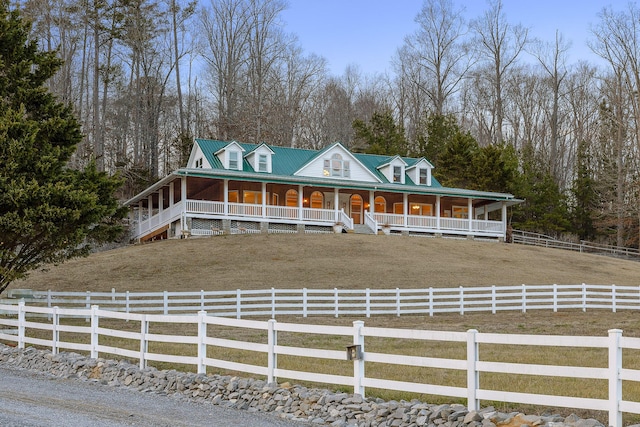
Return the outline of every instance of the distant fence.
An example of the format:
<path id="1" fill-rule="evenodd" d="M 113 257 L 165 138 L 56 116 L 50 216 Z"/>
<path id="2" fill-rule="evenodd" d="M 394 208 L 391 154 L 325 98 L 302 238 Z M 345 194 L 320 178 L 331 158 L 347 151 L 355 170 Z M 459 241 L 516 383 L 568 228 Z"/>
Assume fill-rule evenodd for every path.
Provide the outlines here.
<path id="1" fill-rule="evenodd" d="M 580 241 L 580 243 L 576 243 L 558 240 L 546 235 L 518 230 L 513 230 L 511 234 L 512 242 L 519 244 L 550 248 L 569 250 L 585 253 L 589 253 L 605 255 L 616 257 L 622 257 L 640 261 L 640 250 L 634 248 L 630 248 L 601 244 L 585 241 Z"/>
<path id="2" fill-rule="evenodd" d="M 191 313 L 202 311 L 221 317 L 234 317 L 238 319 L 250 317 L 272 317 L 290 315 L 305 317 L 312 316 L 356 316 L 369 317 L 377 315 L 433 315 L 443 313 L 460 313 L 514 311 L 580 309 L 584 311 L 588 309 L 625 310 L 640 310 L 640 286 L 594 285 L 585 283 L 572 285 L 534 285 L 440 288 L 404 289 L 282 289 L 180 292 L 89 292 L 65 292 L 14 290 L 9 292 L 9 299 L 0 300 L 0 304 L 17 304 L 20 300 L 34 306 L 89 309 L 94 304 L 109 310 L 129 313 L 168 314 Z"/>
<path id="3" fill-rule="evenodd" d="M 195 366 L 198 373 L 206 373 L 208 366 L 264 376 L 270 384 L 280 378 L 348 386 L 364 397 L 366 387 L 445 396 L 466 399 L 469 410 L 478 410 L 480 400 L 509 402 L 557 407 L 578 408 L 608 412 L 610 426 L 622 427 L 622 413 L 640 413 L 640 403 L 624 398 L 622 383 L 640 382 L 640 370 L 623 368 L 622 357 L 624 351 L 640 350 L 640 339 L 623 337 L 621 330 L 610 330 L 608 337 L 523 335 L 486 333 L 470 330 L 466 332 L 450 332 L 366 327 L 362 321 L 353 322 L 353 326 L 312 325 L 223 318 L 210 316 L 204 311 L 188 315 L 152 315 L 107 311 L 94 306 L 89 309 L 70 309 L 27 306 L 22 302 L 17 305 L 0 305 L 5 315 L 0 317 L 0 325 L 17 328 L 17 335 L 0 332 L 0 340 L 16 343 L 21 349 L 27 344 L 50 347 L 54 354 L 63 349 L 88 352 L 92 358 L 107 355 L 138 359 L 143 369 L 151 361 L 175 363 Z M 592 398 L 538 394 L 531 394 L 524 383 L 522 392 L 504 391 L 482 387 L 480 374 L 493 373 L 511 376 L 562 377 L 600 381 L 603 391 L 608 387 L 607 398 Z M 482 360 L 479 344 L 515 346 L 529 346 L 542 354 L 567 347 L 582 349 L 606 349 L 608 356 L 603 355 L 598 364 L 604 367 L 539 365 Z M 467 355 L 457 359 L 371 352 L 365 350 L 365 338 L 389 340 L 418 340 L 426 344 L 431 341 L 460 343 Z M 396 379 L 378 378 L 380 371 L 373 367 L 365 372 L 365 365 L 369 363 L 466 372 L 466 385 L 442 385 L 398 380 L 394 369 L 390 372 Z M 279 368 L 278 359 L 280 355 L 329 360 L 332 365 L 353 363 L 352 375 L 326 374 Z M 278 334 L 283 332 L 310 335 L 322 334 L 342 337 L 354 345 L 346 348 L 324 348 L 297 347 L 278 344 Z M 208 357 L 208 350 L 214 347 L 255 352 L 265 355 L 261 364 L 249 364 L 240 356 L 235 361 Z M 242 333 L 232 339 L 216 338 L 221 326 L 240 328 L 260 333 L 260 342 L 243 342 Z M 161 353 L 166 347 L 160 346 L 156 352 L 149 351 L 149 343 L 177 343 L 195 349 L 193 357 Z M 192 331 L 191 335 L 166 332 L 159 334 L 149 332 L 150 324 L 181 324 Z M 90 325 L 82 326 L 59 322 L 63 316 L 90 318 Z M 114 326 L 114 320 L 140 323 L 140 329 Z M 112 338 L 129 339 L 129 349 L 118 347 Z M 27 314 L 51 318 L 38 322 L 26 320 Z M 60 333 L 73 333 L 73 340 L 62 341 Z M 426 381 L 432 376 L 416 376 L 415 381 Z M 40 332 L 39 338 L 34 337 L 34 332 Z M 400 346 L 394 352 L 402 352 Z"/>

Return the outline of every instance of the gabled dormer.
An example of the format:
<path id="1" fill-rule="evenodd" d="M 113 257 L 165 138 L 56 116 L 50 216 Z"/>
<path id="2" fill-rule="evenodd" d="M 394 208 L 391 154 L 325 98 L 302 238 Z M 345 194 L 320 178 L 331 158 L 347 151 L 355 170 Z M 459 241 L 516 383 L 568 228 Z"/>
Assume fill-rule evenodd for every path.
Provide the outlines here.
<path id="1" fill-rule="evenodd" d="M 199 144 L 194 144 L 194 145 L 191 151 L 189 159 L 186 166 L 188 168 L 204 168 L 211 169 L 212 167 L 201 148 Z"/>
<path id="2" fill-rule="evenodd" d="M 407 164 L 401 157 L 396 155 L 376 168 L 386 177 L 389 182 L 393 183 L 404 184 L 405 182 L 405 175 Z"/>
<path id="3" fill-rule="evenodd" d="M 316 154 L 293 174 L 297 176 L 301 176 L 359 181 L 368 182 L 383 182 L 347 149 L 339 143 L 334 144 L 320 151 Z"/>
<path id="4" fill-rule="evenodd" d="M 433 165 L 429 162 L 423 157 L 419 159 L 413 164 L 406 168 L 406 172 L 412 181 L 417 185 L 432 186 L 432 173 Z"/>
<path id="5" fill-rule="evenodd" d="M 272 173 L 272 156 L 274 155 L 274 151 L 266 145 L 267 144 L 262 143 L 255 148 L 244 156 L 247 161 L 251 165 L 255 172 Z"/>
<path id="6" fill-rule="evenodd" d="M 235 141 L 232 141 L 222 148 L 214 153 L 218 158 L 222 164 L 225 169 L 232 170 L 243 170 L 243 154 L 245 151 L 240 144 Z"/>

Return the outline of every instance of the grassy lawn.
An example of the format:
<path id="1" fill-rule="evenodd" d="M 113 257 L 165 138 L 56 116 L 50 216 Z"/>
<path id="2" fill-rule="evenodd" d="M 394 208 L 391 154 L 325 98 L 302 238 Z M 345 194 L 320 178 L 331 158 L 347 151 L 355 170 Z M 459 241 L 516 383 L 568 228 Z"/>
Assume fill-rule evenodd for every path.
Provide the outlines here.
<path id="1" fill-rule="evenodd" d="M 640 263 L 601 256 L 499 243 L 391 236 L 333 235 L 241 235 L 162 242 L 133 246 L 96 254 L 35 273 L 26 280 L 14 283 L 13 287 L 42 290 L 71 291 L 173 291 L 286 288 L 408 288 L 535 284 L 601 284 L 638 285 Z M 640 323 L 635 312 L 620 312 L 567 310 L 555 313 L 549 311 L 456 314 L 428 316 L 374 317 L 369 319 L 278 317 L 279 322 L 349 325 L 355 320 L 364 320 L 366 326 L 455 331 L 476 330 L 495 333 L 606 336 L 609 329 L 622 329 L 625 336 L 640 336 Z M 539 349 L 532 346 L 480 345 L 481 360 L 558 365 L 607 366 L 607 350 L 588 350 L 576 348 Z M 539 378 L 522 375 L 482 374 L 479 382 L 483 388 L 548 394 L 606 398 L 606 384 L 602 381 L 572 380 L 564 378 Z M 418 342 L 409 340 L 367 339 L 366 351 L 465 359 L 464 344 Z M 371 364 L 367 364 L 367 373 L 379 378 L 388 378 L 465 387 L 465 372 Z M 351 375 L 351 362 L 308 360 L 302 357 L 280 356 L 278 362 L 279 368 Z M 342 349 L 351 342 L 349 337 L 315 336 L 281 333 L 278 338 L 279 344 L 313 348 Z M 209 357 L 266 366 L 266 355 L 209 346 Z M 542 408 L 483 402 L 504 410 L 519 410 L 529 413 L 576 413 L 606 421 L 606 415 L 558 408 Z M 451 398 L 368 389 L 368 395 L 391 399 L 418 399 L 434 403 L 451 403 Z M 216 337 L 266 343 L 266 335 L 259 331 L 244 331 L 232 328 L 216 328 Z M 152 343 L 149 350 L 165 353 L 195 355 L 195 346 Z M 153 325 L 156 333 L 196 334 L 177 325 Z M 640 369 L 640 355 L 630 352 L 624 355 L 624 368 Z M 117 345 L 138 351 L 138 342 L 105 338 L 100 344 Z M 640 388 L 634 383 L 624 384 L 625 399 L 640 400 Z M 195 367 L 150 363 L 155 367 L 191 370 Z M 117 325 L 112 325 L 138 331 L 140 325 L 135 322 Z M 624 423 L 638 422 L 638 417 L 627 416 Z M 77 339 L 69 335 L 62 339 Z"/>

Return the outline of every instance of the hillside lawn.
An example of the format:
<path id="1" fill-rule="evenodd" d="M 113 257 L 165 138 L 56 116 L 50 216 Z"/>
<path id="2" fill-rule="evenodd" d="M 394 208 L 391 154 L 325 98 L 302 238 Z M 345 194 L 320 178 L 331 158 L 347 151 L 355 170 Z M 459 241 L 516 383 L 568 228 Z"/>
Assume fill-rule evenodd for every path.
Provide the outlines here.
<path id="1" fill-rule="evenodd" d="M 16 282 L 12 287 L 40 290 L 70 291 L 177 291 L 288 288 L 412 288 L 536 284 L 595 284 L 640 285 L 640 262 L 560 250 L 494 242 L 396 236 L 347 235 L 261 234 L 222 236 L 165 241 L 129 246 L 92 255 L 33 273 L 28 279 Z M 364 319 L 365 325 L 401 328 L 465 331 L 469 329 L 496 333 L 606 336 L 609 329 L 622 329 L 625 336 L 640 336 L 640 322 L 635 311 L 594 310 L 580 310 L 511 312 L 458 314 L 437 314 L 433 316 L 381 316 Z M 482 345 L 483 360 L 509 361 L 524 363 L 607 367 L 606 350 Z M 538 393 L 606 398 L 606 386 L 597 381 L 539 378 L 522 375 L 501 375 L 483 376 L 483 384 L 489 388 L 523 390 Z M 367 345 L 370 351 L 421 355 L 427 352 L 435 357 L 464 357 L 465 346 L 396 340 L 370 340 Z M 449 376 L 420 368 L 375 366 L 368 365 L 383 377 L 411 379 L 427 375 L 435 384 L 465 383 L 464 372 Z M 342 348 L 350 342 L 322 336 L 306 338 L 284 335 L 278 337 L 280 344 L 324 348 Z M 590 411 L 494 403 L 502 411 L 518 410 L 528 413 L 576 413 L 585 418 L 591 416 L 606 421 L 606 414 Z M 288 316 L 276 320 L 303 323 L 349 325 L 356 319 L 347 317 L 307 318 Z M 451 398 L 371 390 L 371 394 L 387 399 L 410 398 L 445 403 Z M 237 357 L 248 363 L 262 363 L 261 356 L 245 351 L 215 353 L 209 348 L 209 357 Z M 313 360 L 314 370 L 348 375 L 350 367 L 335 368 L 335 364 Z M 292 369 L 309 370 L 308 362 L 282 356 L 278 363 Z M 192 355 L 193 348 L 163 344 L 163 353 Z M 220 331 L 226 338 L 258 339 L 252 331 Z M 640 354 L 625 354 L 625 368 L 640 369 Z M 633 399 L 640 399 L 640 386 L 629 384 L 624 396 Z M 625 423 L 640 421 L 640 416 L 626 414 Z M 164 364 L 154 364 L 161 369 L 177 368 Z M 184 332 L 172 327 L 171 332 L 179 334 Z"/>
<path id="2" fill-rule="evenodd" d="M 113 288 L 120 292 L 185 291 L 286 288 L 330 288 L 349 289 L 412 288 L 536 284 L 610 284 L 640 286 L 640 262 L 562 250 L 494 242 L 400 236 L 341 234 L 315 235 L 303 234 L 232 235 L 164 241 L 135 245 L 98 253 L 35 272 L 28 279 L 15 282 L 11 287 L 59 291 L 109 291 Z M 567 334 L 606 336 L 608 329 L 619 328 L 627 335 L 640 336 L 640 324 L 634 311 L 612 313 L 606 310 L 568 311 L 555 313 L 550 311 L 502 312 L 496 315 L 481 313 L 438 315 L 433 317 L 413 316 L 373 318 L 366 319 L 366 324 L 408 328 L 424 328 L 444 330 L 464 330 L 475 328 L 482 332 Z M 354 318 L 328 318 L 325 322 L 333 324 L 350 324 Z M 318 322 L 318 318 L 282 320 Z"/>

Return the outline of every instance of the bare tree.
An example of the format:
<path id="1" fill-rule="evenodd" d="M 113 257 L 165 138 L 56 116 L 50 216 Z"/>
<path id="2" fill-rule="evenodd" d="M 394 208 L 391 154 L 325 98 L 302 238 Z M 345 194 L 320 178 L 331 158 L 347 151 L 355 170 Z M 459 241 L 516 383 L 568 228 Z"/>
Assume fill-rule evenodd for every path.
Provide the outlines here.
<path id="1" fill-rule="evenodd" d="M 416 77 L 413 82 L 431 102 L 431 112 L 440 115 L 445 114 L 447 105 L 450 99 L 459 89 L 459 85 L 473 62 L 472 57 L 468 54 L 467 47 L 462 41 L 467 31 L 461 9 L 455 9 L 452 0 L 426 0 L 421 10 L 415 19 L 419 26 L 415 34 L 408 36 L 405 40 L 405 48 L 401 59 L 412 63 L 411 68 L 416 67 L 420 68 L 422 72 L 418 74 L 413 73 L 407 75 Z"/>
<path id="2" fill-rule="evenodd" d="M 503 9 L 502 0 L 490 0 L 489 4 L 490 8 L 484 13 L 482 17 L 472 22 L 471 26 L 475 33 L 475 45 L 479 55 L 479 60 L 488 65 L 479 76 L 483 79 L 486 79 L 489 84 L 491 100 L 491 135 L 492 142 L 503 142 L 504 108 L 504 81 L 509 70 L 515 65 L 516 61 L 529 42 L 528 29 L 520 25 L 510 25 L 507 21 Z"/>

